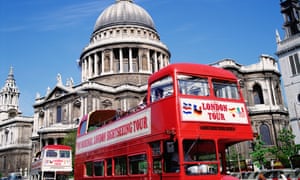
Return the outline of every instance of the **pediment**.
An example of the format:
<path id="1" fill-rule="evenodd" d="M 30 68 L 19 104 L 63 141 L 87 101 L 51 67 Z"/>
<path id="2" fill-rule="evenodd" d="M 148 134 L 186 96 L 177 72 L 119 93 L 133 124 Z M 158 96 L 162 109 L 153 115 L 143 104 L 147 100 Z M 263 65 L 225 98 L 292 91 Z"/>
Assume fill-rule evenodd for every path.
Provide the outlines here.
<path id="1" fill-rule="evenodd" d="M 62 87 L 56 86 L 47 96 L 45 100 L 47 100 L 56 99 L 66 95 L 67 94 L 71 92 L 67 89 Z"/>

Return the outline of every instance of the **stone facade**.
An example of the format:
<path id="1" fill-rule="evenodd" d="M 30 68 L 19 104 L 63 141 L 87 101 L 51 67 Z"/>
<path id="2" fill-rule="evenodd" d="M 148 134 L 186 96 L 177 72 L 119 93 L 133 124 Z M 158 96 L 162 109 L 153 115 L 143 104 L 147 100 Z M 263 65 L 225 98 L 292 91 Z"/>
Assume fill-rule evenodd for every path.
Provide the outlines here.
<path id="1" fill-rule="evenodd" d="M 247 66 L 238 64 L 234 60 L 230 59 L 222 60 L 212 65 L 232 71 L 239 79 L 240 83 L 249 113 L 254 133 L 260 135 L 267 146 L 275 146 L 278 144 L 277 135 L 278 131 L 284 128 L 288 128 L 289 124 L 288 117 L 288 112 L 283 100 L 282 92 L 281 88 L 280 81 L 281 74 L 280 74 L 276 60 L 272 57 L 268 55 L 261 55 L 258 63 Z M 250 158 L 249 153 L 251 150 L 251 142 L 245 143 L 241 146 L 241 152 L 246 155 L 246 158 Z"/>
<path id="2" fill-rule="evenodd" d="M 32 117 L 27 117 L 23 116 L 19 109 L 19 98 L 20 92 L 16 85 L 12 68 L 11 68 L 7 79 L 4 86 L 0 92 L 0 171 L 2 174 L 2 176 L 7 176 L 11 172 L 20 172 L 26 177 L 28 174 L 28 168 L 30 167 L 31 157 L 31 138 L 33 119 Z"/>
<path id="3" fill-rule="evenodd" d="M 300 15 L 300 0 L 285 0 L 280 3 L 281 7 L 281 12 L 283 16 L 284 21 L 283 28 L 285 32 L 285 36 L 282 41 L 279 34 L 278 30 L 276 35 L 277 41 L 277 51 L 276 53 L 279 59 L 280 66 L 282 74 L 283 86 L 285 91 L 288 109 L 289 110 L 290 122 L 294 135 L 296 136 L 295 141 L 296 144 L 300 144 Z"/>

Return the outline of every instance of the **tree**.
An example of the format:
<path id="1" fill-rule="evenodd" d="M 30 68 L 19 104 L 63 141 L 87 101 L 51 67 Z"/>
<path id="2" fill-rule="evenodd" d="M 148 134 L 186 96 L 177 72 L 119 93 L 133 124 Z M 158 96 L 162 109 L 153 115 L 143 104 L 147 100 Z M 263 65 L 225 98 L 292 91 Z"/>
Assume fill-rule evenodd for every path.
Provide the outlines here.
<path id="1" fill-rule="evenodd" d="M 297 154 L 299 149 L 299 146 L 295 145 L 294 140 L 295 136 L 292 132 L 291 130 L 284 128 L 278 132 L 278 138 L 277 136 L 278 142 L 278 146 L 276 147 L 270 148 L 269 152 L 270 152 L 276 156 L 285 166 L 289 166 L 292 167 L 291 157 Z"/>
<path id="2" fill-rule="evenodd" d="M 76 149 L 76 143 L 77 129 L 74 129 L 74 130 L 67 134 L 67 135 L 63 140 L 62 144 L 69 146 L 72 148 L 72 166 L 74 170 L 75 151 Z"/>
<path id="3" fill-rule="evenodd" d="M 228 146 L 228 151 L 227 160 L 230 165 L 230 171 L 236 172 L 237 171 L 246 170 L 247 168 L 244 158 L 240 152 L 240 148 L 239 144 L 235 144 L 229 147 Z"/>
<path id="4" fill-rule="evenodd" d="M 251 153 L 252 159 L 254 163 L 256 162 L 256 164 L 255 165 L 259 167 L 260 169 L 264 169 L 264 163 L 265 165 L 267 161 L 265 155 L 265 154 L 270 151 L 267 150 L 269 149 L 265 147 L 260 135 L 259 134 L 253 143 L 253 152 Z"/>

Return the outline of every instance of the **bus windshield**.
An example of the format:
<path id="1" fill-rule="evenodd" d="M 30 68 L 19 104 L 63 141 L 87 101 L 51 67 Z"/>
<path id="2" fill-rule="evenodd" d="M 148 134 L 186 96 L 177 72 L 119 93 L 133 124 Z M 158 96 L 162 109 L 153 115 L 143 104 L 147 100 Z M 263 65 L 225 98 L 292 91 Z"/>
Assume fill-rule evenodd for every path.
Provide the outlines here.
<path id="1" fill-rule="evenodd" d="M 216 97 L 222 98 L 233 99 L 240 99 L 240 96 L 239 96 L 237 84 L 232 82 L 224 81 L 213 80 L 214 93 Z"/>
<path id="2" fill-rule="evenodd" d="M 70 151 L 64 150 L 60 150 L 59 153 L 60 157 L 63 158 L 70 158 Z"/>
<path id="3" fill-rule="evenodd" d="M 191 175 L 212 174 L 217 174 L 218 172 L 218 166 L 217 155 L 216 146 L 213 140 L 188 139 L 184 140 L 183 141 L 183 145 L 184 159 L 186 166 L 185 165 L 185 170 L 186 174 Z"/>
<path id="4" fill-rule="evenodd" d="M 178 79 L 179 89 L 181 94 L 190 95 L 205 96 L 209 96 L 209 87 L 207 78 L 203 78 L 194 76 L 184 75 L 178 75 Z"/>

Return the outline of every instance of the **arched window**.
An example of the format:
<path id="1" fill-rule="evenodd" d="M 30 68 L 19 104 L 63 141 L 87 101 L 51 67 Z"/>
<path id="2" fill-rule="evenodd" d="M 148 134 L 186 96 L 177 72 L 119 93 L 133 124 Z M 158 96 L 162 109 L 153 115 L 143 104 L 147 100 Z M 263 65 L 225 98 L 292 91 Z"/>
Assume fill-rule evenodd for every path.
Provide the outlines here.
<path id="1" fill-rule="evenodd" d="M 260 132 L 262 141 L 266 144 L 264 145 L 271 145 L 273 144 L 271 139 L 269 127 L 265 124 L 262 124 L 260 127 Z"/>
<path id="2" fill-rule="evenodd" d="M 263 93 L 260 85 L 259 84 L 255 84 L 253 87 L 253 92 L 254 104 L 264 104 L 264 102 Z"/>

